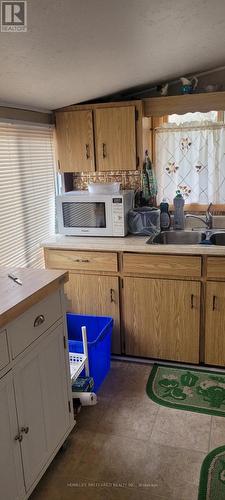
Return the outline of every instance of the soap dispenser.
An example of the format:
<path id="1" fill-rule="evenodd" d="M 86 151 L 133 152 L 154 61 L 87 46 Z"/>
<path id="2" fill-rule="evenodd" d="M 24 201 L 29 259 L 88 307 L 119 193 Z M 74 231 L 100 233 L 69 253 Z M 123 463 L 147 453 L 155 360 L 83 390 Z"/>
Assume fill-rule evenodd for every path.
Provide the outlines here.
<path id="1" fill-rule="evenodd" d="M 178 189 L 176 192 L 176 195 L 173 200 L 174 206 L 174 229 L 177 230 L 183 230 L 185 225 L 184 208 L 184 199 L 180 191 Z"/>
<path id="2" fill-rule="evenodd" d="M 171 222 L 169 210 L 169 205 L 164 197 L 162 201 L 160 204 L 160 225 L 161 231 L 169 230 Z"/>

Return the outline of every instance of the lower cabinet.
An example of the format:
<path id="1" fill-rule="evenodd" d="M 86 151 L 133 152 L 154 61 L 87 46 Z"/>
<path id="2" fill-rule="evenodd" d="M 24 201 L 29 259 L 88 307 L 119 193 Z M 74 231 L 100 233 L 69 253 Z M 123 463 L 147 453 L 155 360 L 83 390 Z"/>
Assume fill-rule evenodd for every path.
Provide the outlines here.
<path id="1" fill-rule="evenodd" d="M 8 372 L 0 381 L 0 444 L 1 448 L 0 455 L 0 497 L 5 500 L 19 500 L 24 497 L 25 493 L 20 448 L 18 429 L 18 425 L 15 400 L 13 386 L 12 372 Z"/>
<path id="2" fill-rule="evenodd" d="M 112 352 L 116 354 L 121 354 L 120 327 L 119 295 L 119 281 L 118 277 L 95 275 L 80 274 L 70 273 L 69 281 L 65 287 L 65 290 L 72 304 L 72 311 L 81 314 L 87 314 L 111 316 L 114 318 L 114 325 L 112 341 Z"/>
<path id="3" fill-rule="evenodd" d="M 71 408 L 68 402 L 68 383 L 64 344 L 64 333 L 63 324 L 59 324 L 50 333 L 46 333 L 44 338 L 18 361 L 11 371 L 0 380 L 0 441 L 1 445 L 0 462 L 0 496 L 6 500 L 21 500 L 41 475 L 44 467 L 50 460 L 54 452 L 71 429 Z"/>
<path id="4" fill-rule="evenodd" d="M 208 282 L 206 290 L 206 311 L 205 334 L 205 363 L 208 364 L 225 366 L 225 282 Z"/>
<path id="5" fill-rule="evenodd" d="M 54 330 L 34 349 L 22 360 L 18 363 L 14 372 L 14 380 L 16 403 L 18 414 L 19 428 L 22 436 L 21 447 L 22 456 L 26 489 L 28 490 L 37 477 L 43 467 L 50 457 L 53 451 L 66 433 L 69 427 L 69 416 L 67 386 L 67 379 L 65 365 L 63 338 L 64 332 L 61 324 Z M 20 430 L 24 427 L 24 431 Z"/>
<path id="6" fill-rule="evenodd" d="M 125 340 L 125 349 L 127 355 L 150 357 L 195 363 L 199 362 L 200 307 L 200 283 L 195 281 L 170 280 L 145 278 L 124 277 L 124 288 L 123 303 L 124 309 L 123 313 Z"/>

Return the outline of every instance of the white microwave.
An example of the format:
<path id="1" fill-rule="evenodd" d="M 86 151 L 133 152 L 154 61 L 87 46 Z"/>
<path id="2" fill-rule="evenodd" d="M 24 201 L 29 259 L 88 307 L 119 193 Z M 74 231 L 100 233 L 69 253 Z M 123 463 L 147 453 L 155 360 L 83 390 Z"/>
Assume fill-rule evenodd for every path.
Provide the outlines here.
<path id="1" fill-rule="evenodd" d="M 83 236 L 118 236 L 116 237 L 126 236 L 127 232 L 127 215 L 129 210 L 133 208 L 134 198 L 134 193 L 131 189 L 126 191 L 121 191 L 115 194 L 91 194 L 86 191 L 72 191 L 56 197 L 56 208 L 59 233 L 66 235 Z"/>

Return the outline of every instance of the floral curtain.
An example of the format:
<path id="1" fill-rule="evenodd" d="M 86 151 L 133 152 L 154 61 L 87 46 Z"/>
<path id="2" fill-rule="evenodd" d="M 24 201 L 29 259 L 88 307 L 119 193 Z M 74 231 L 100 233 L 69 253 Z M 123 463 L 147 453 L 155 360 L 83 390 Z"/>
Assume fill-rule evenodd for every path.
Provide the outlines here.
<path id="1" fill-rule="evenodd" d="M 156 172 L 158 187 L 158 203 L 164 198 L 170 203 L 172 203 L 176 190 L 179 188 L 188 203 L 193 203 L 206 204 L 211 202 L 216 203 L 225 203 L 225 127 L 223 124 L 206 122 L 196 123 L 192 123 L 179 126 L 172 124 L 166 124 L 156 130 L 155 136 L 156 140 Z"/>

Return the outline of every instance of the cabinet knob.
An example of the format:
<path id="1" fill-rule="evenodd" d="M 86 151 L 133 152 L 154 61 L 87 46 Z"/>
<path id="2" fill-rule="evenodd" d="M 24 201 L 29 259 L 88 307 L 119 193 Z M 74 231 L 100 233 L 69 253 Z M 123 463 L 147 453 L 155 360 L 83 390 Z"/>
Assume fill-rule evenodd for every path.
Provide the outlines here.
<path id="1" fill-rule="evenodd" d="M 29 430 L 29 427 L 27 426 L 23 426 L 25 427 L 21 427 L 20 432 L 21 430 L 21 434 L 22 433 L 28 434 Z"/>
<path id="2" fill-rule="evenodd" d="M 34 327 L 37 327 L 44 323 L 45 319 L 44 315 L 38 315 L 34 321 Z"/>
<path id="3" fill-rule="evenodd" d="M 20 432 L 15 436 L 14 440 L 17 441 L 21 442 L 23 440 L 23 436 Z"/>
<path id="4" fill-rule="evenodd" d="M 191 309 L 195 308 L 194 307 L 194 296 L 195 295 L 191 294 Z"/>

